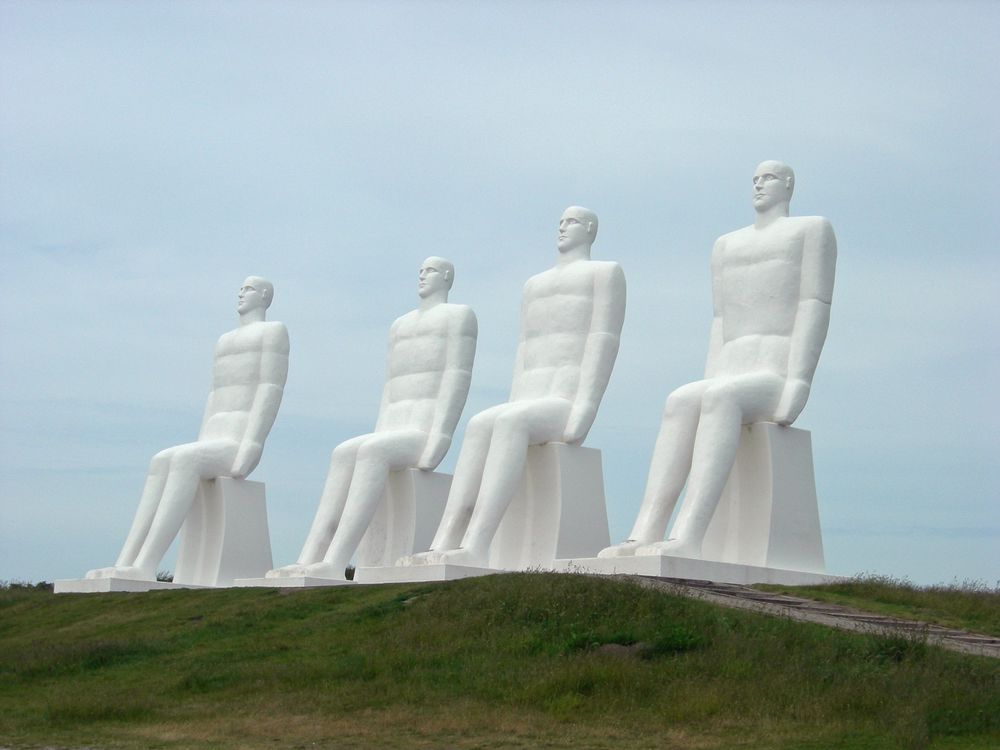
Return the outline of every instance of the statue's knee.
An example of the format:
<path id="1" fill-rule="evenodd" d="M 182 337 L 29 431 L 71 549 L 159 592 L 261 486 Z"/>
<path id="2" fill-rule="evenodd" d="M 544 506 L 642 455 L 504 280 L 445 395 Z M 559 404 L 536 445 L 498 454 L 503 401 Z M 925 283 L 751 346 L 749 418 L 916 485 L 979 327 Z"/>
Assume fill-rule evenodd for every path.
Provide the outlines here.
<path id="1" fill-rule="evenodd" d="M 466 431 L 467 436 L 480 437 L 488 436 L 492 429 L 493 425 L 493 416 L 485 412 L 480 412 L 472 417 L 467 424 Z"/>
<path id="2" fill-rule="evenodd" d="M 511 411 L 508 411 L 498 416 L 494 422 L 493 429 L 494 435 L 499 435 L 505 437 L 513 435 L 524 431 L 524 420 L 521 415 Z"/>
<path id="3" fill-rule="evenodd" d="M 167 473 L 170 467 L 173 456 L 176 450 L 175 448 L 169 448 L 160 451 L 154 455 L 150 462 L 149 469 L 149 474 L 158 474 Z"/>
<path id="4" fill-rule="evenodd" d="M 682 415 L 686 413 L 697 413 L 701 406 L 700 399 L 693 394 L 680 390 L 671 393 L 668 397 L 664 406 L 663 417 L 665 421 Z"/>
<path id="5" fill-rule="evenodd" d="M 724 409 L 732 408 L 736 403 L 736 397 L 731 387 L 723 385 L 708 388 L 703 395 L 701 401 L 701 409 L 702 413 L 716 413 Z"/>
<path id="6" fill-rule="evenodd" d="M 360 465 L 362 464 L 371 466 L 385 463 L 385 451 L 383 447 L 375 442 L 366 442 L 359 447 L 356 456 L 356 464 Z"/>

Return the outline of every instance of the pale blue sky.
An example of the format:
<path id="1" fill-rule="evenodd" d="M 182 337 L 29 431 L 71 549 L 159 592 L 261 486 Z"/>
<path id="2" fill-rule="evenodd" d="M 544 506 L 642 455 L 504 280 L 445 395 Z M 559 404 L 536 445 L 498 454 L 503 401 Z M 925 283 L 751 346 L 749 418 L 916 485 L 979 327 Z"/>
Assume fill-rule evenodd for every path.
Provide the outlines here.
<path id="1" fill-rule="evenodd" d="M 416 269 L 430 253 L 449 257 L 458 269 L 452 300 L 473 305 L 481 326 L 473 385 L 463 419 L 506 398 L 516 339 L 520 286 L 553 261 L 557 217 L 570 203 L 592 207 L 602 220 L 594 257 L 620 261 L 629 282 L 629 304 L 618 363 L 588 445 L 602 449 L 612 537 L 619 541 L 635 519 L 664 399 L 671 389 L 701 376 L 711 312 L 707 257 L 716 236 L 751 222 L 750 175 L 761 159 L 785 159 L 798 173 L 792 213 L 827 215 L 836 229 L 840 252 L 831 328 L 809 405 L 796 425 L 811 430 L 828 564 L 834 573 L 879 572 L 923 582 L 1000 579 L 998 267 L 1000 6 L 992 2 L 178 2 L 7 2 L 0 4 L 0 256 L 6 282 L 0 353 L 0 579 L 53 580 L 113 562 L 132 517 L 149 458 L 160 448 L 194 439 L 203 407 L 214 340 L 235 324 L 235 291 L 248 273 L 268 276 L 277 288 L 271 316 L 289 327 L 293 348 L 285 401 L 254 479 L 266 481 L 275 564 L 293 562 L 309 526 L 334 445 L 372 427 L 378 403 L 388 324 L 415 304 Z M 456 444 L 442 466 L 454 467 Z"/>

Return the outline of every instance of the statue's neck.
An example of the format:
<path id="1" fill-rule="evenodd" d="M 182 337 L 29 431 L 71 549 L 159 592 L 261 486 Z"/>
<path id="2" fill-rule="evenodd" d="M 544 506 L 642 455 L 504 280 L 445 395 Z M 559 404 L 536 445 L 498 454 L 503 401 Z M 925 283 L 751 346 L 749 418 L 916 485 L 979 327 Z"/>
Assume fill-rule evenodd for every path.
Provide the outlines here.
<path id="1" fill-rule="evenodd" d="M 787 203 L 780 203 L 768 209 L 758 212 L 755 218 L 754 224 L 755 228 L 759 230 L 764 229 L 783 218 L 787 218 L 789 214 L 789 207 Z"/>
<path id="2" fill-rule="evenodd" d="M 582 245 L 570 249 L 564 252 L 558 252 L 556 267 L 564 266 L 578 261 L 590 259 L 591 245 Z"/>
<path id="3" fill-rule="evenodd" d="M 421 298 L 419 302 L 418 309 L 421 312 L 425 312 L 440 304 L 447 302 L 447 291 L 434 293 L 425 298 Z"/>
<path id="4" fill-rule="evenodd" d="M 256 308 L 245 313 L 241 313 L 239 319 L 239 325 L 242 327 L 250 324 L 265 321 L 266 310 L 262 308 Z"/>

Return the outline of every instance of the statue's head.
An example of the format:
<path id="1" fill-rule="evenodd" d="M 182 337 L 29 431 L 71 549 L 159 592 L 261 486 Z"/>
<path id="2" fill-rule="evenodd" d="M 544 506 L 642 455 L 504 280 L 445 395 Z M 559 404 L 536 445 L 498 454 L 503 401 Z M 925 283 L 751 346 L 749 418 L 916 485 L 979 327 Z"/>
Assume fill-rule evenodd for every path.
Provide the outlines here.
<path id="1" fill-rule="evenodd" d="M 598 227 L 598 219 L 596 214 L 591 210 L 578 206 L 571 206 L 564 211 L 560 220 L 557 247 L 559 251 L 563 253 L 580 246 L 590 246 L 596 238 Z"/>
<path id="2" fill-rule="evenodd" d="M 270 306 L 273 299 L 273 285 L 265 279 L 255 276 L 248 276 L 239 290 L 238 301 L 238 312 L 242 314 L 258 308 L 266 310 Z"/>
<path id="3" fill-rule="evenodd" d="M 779 161 L 770 160 L 762 162 L 756 169 L 753 178 L 753 206 L 757 212 L 765 211 L 776 205 L 789 203 L 794 189 L 794 172 L 788 165 Z"/>
<path id="4" fill-rule="evenodd" d="M 437 292 L 450 290 L 454 280 L 454 265 L 446 259 L 436 256 L 430 256 L 421 265 L 418 276 L 418 294 L 421 299 L 426 298 Z"/>

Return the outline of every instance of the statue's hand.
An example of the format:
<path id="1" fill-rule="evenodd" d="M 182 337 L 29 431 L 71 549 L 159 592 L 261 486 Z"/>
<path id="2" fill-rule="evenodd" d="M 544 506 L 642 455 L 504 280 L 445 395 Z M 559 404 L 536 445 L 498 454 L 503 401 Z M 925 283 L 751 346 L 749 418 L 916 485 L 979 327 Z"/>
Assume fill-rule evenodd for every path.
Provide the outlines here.
<path id="1" fill-rule="evenodd" d="M 586 437 L 591 427 L 596 416 L 596 407 L 592 407 L 588 405 L 581 405 L 578 403 L 572 407 L 563 435 L 562 441 L 569 444 L 580 444 Z"/>
<path id="2" fill-rule="evenodd" d="M 805 406 L 810 392 L 810 385 L 806 381 L 798 379 L 789 379 L 786 383 L 774 415 L 774 421 L 783 426 L 787 426 L 793 423 Z"/>
<path id="3" fill-rule="evenodd" d="M 236 457 L 232 466 L 231 473 L 234 478 L 242 479 L 249 475 L 258 464 L 262 454 L 263 447 L 261 443 L 250 441 L 246 441 L 241 444 Z"/>
<path id="4" fill-rule="evenodd" d="M 435 469 L 445 456 L 450 446 L 451 440 L 451 436 L 438 433 L 434 433 L 429 436 L 424 450 L 417 464 L 417 468 L 422 470 L 429 471 Z"/>

